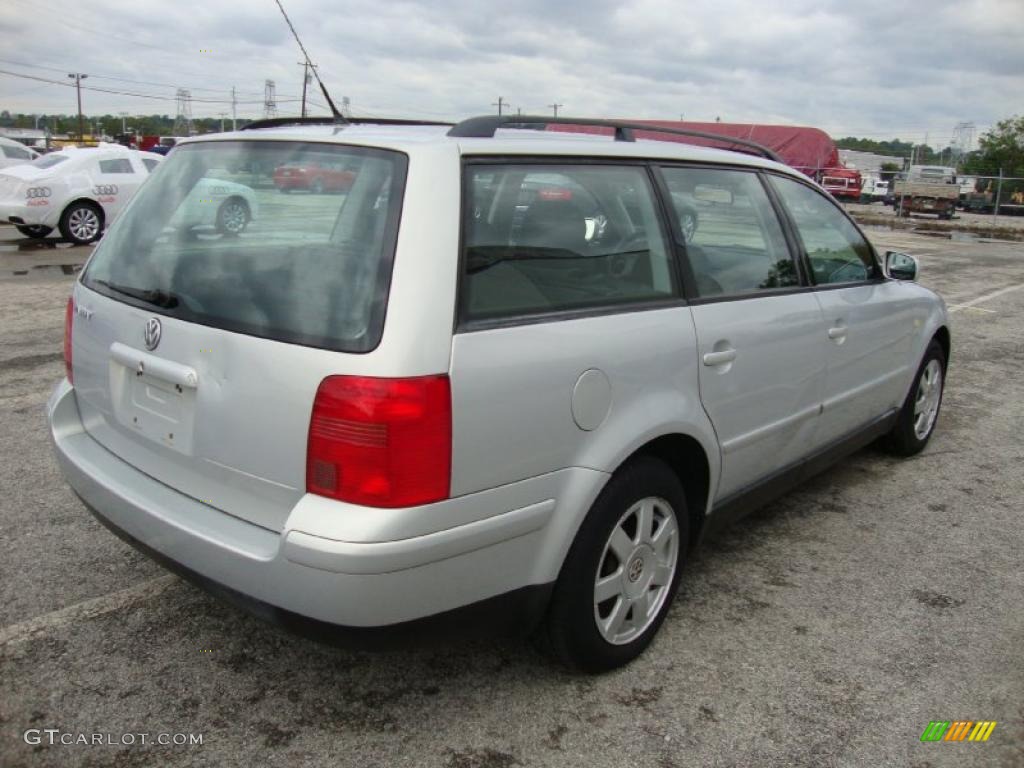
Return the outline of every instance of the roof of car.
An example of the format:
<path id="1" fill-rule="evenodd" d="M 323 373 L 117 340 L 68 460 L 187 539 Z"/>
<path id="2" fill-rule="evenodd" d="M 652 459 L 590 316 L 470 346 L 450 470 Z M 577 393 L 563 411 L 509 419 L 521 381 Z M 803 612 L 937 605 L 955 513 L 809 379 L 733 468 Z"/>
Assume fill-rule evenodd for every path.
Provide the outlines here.
<path id="1" fill-rule="evenodd" d="M 403 125 L 359 123 L 332 125 L 286 125 L 194 137 L 180 141 L 179 146 L 206 141 L 255 140 L 322 142 L 391 149 L 412 154 L 427 146 L 446 145 L 455 147 L 461 155 L 505 156 L 510 155 L 592 156 L 649 159 L 677 160 L 774 168 L 784 172 L 797 173 L 786 165 L 748 154 L 669 141 L 639 139 L 635 141 L 614 141 L 612 137 L 592 134 L 510 128 L 497 130 L 493 138 L 469 138 L 448 136 L 450 125 Z"/>

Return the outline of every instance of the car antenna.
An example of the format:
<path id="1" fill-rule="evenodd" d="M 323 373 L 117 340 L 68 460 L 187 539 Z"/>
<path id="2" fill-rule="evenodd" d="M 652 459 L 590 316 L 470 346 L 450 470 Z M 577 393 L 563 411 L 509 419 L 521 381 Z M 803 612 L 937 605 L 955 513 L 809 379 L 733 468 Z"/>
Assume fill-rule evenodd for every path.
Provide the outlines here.
<path id="1" fill-rule="evenodd" d="M 304 56 L 307 64 L 315 77 L 331 111 L 336 124 L 347 124 L 348 122 L 344 116 L 336 107 L 309 56 L 293 25 L 284 9 L 280 0 L 275 1 Z"/>

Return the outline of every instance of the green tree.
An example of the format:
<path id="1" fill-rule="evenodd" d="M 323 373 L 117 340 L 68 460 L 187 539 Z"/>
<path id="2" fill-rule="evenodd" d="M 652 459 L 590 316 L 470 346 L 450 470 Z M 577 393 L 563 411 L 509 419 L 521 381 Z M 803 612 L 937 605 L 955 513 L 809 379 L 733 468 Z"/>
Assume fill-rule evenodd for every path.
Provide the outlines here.
<path id="1" fill-rule="evenodd" d="M 1024 116 L 1016 116 L 999 121 L 992 129 L 981 136 L 979 140 L 979 150 L 971 155 L 964 163 L 965 172 L 981 175 L 998 175 L 1001 169 L 1003 176 L 1024 176 Z"/>
<path id="2" fill-rule="evenodd" d="M 889 162 L 881 163 L 879 177 L 884 181 L 892 181 L 898 172 L 902 171 L 903 167 L 901 163 Z"/>

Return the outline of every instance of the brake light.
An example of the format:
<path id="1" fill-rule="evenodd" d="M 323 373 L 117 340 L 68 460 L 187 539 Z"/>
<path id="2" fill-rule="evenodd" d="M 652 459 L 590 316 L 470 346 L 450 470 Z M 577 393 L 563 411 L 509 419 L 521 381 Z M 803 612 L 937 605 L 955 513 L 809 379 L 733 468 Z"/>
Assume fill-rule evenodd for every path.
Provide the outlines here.
<path id="1" fill-rule="evenodd" d="M 308 492 L 360 505 L 392 508 L 430 503 L 448 498 L 450 489 L 451 453 L 451 399 L 449 378 L 445 375 L 391 379 L 350 376 L 330 376 L 321 381 L 313 404 L 308 441 L 306 488 Z"/>
<path id="2" fill-rule="evenodd" d="M 64 327 L 63 354 L 66 372 L 66 376 L 69 382 L 73 384 L 72 347 L 72 337 L 74 310 L 74 301 L 73 297 L 69 297 L 66 307 Z"/>

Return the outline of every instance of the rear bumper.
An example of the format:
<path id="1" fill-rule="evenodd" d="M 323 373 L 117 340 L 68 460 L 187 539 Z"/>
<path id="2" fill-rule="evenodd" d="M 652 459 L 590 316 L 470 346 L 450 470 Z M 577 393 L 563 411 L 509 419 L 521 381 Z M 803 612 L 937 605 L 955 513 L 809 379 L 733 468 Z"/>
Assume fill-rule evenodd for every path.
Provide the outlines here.
<path id="1" fill-rule="evenodd" d="M 5 202 L 0 204 L 0 221 L 8 222 L 18 225 L 40 225 L 47 224 L 54 216 L 55 209 L 48 199 L 38 199 L 21 203 Z M 36 203 L 29 206 L 28 202 Z"/>
<path id="2" fill-rule="evenodd" d="M 266 609 L 255 613 L 276 612 L 353 628 L 382 627 L 425 618 L 554 581 L 581 514 L 603 485 L 607 475 L 592 470 L 573 468 L 455 500 L 479 506 L 477 520 L 405 538 L 376 541 L 344 541 L 323 534 L 337 529 L 327 519 L 318 531 L 316 521 L 332 514 L 319 498 L 301 500 L 280 532 L 269 530 L 219 511 L 145 475 L 96 442 L 83 428 L 72 386 L 64 379 L 49 398 L 48 414 L 55 451 L 67 482 L 101 521 L 134 545 L 208 586 L 214 585 Z M 339 505 L 336 514 L 375 516 L 381 511 Z M 432 505 L 414 510 L 420 521 L 445 512 Z M 534 589 L 528 603 L 542 610 Z"/>

